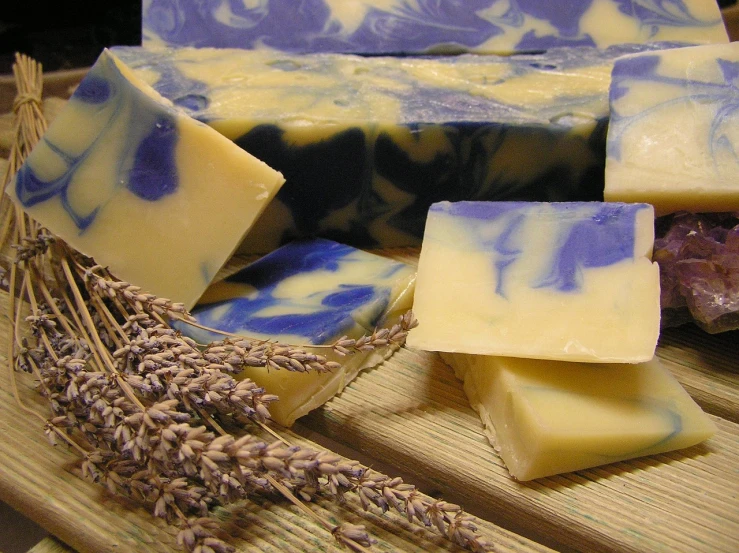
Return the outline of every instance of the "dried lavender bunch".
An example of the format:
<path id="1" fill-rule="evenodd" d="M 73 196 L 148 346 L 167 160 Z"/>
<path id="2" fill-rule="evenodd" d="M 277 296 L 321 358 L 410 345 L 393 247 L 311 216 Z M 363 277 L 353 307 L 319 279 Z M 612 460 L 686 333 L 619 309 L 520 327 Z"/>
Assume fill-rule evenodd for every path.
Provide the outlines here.
<path id="1" fill-rule="evenodd" d="M 115 492 L 152 505 L 154 514 L 168 520 L 185 519 L 181 543 L 186 547 L 219 543 L 217 538 L 202 527 L 196 533 L 185 517 L 205 517 L 210 507 L 242 499 L 252 493 L 275 493 L 274 480 L 306 501 L 324 493 L 340 498 L 347 492 L 357 493 L 365 510 L 373 505 L 385 511 L 393 507 L 413 521 L 443 529 L 451 539 L 474 550 L 485 550 L 486 542 L 476 535 L 471 521 L 459 515 L 460 508 L 445 503 L 426 501 L 412 486 L 344 460 L 334 454 L 260 440 L 250 433 L 238 438 L 229 434 L 219 435 L 196 423 L 219 417 L 241 415 L 258 419 L 268 417 L 267 404 L 275 399 L 249 380 L 236 381 L 229 375 L 257 359 L 264 367 L 277 357 L 274 367 L 292 370 L 328 370 L 322 357 L 295 348 L 281 347 L 255 340 L 213 344 L 202 350 L 148 313 L 133 313 L 119 326 L 124 333 L 111 342 L 126 341 L 111 353 L 117 372 L 90 371 L 92 355 L 86 342 L 65 337 L 49 314 L 55 310 L 43 305 L 29 320 L 38 343 L 46 341 L 53 346 L 52 355 L 36 354 L 43 387 L 47 390 L 56 416 L 49 422 L 56 428 L 76 429 L 94 448 L 84 456 L 83 474 Z M 378 340 L 381 347 L 400 338 L 414 322 L 411 314 L 405 314 L 398 325 L 357 341 L 365 350 Z M 357 528 L 334 530 L 338 539 L 364 544 L 371 540 Z M 143 409 L 126 394 L 115 375 L 123 376 Z M 100 335 L 109 330 L 101 319 L 95 326 Z M 295 369 L 288 360 L 302 359 L 300 369 Z M 59 318 L 66 317 L 65 311 L 57 309 Z"/>
<path id="2" fill-rule="evenodd" d="M 205 346 L 203 355 L 211 362 L 229 372 L 239 372 L 246 366 L 288 370 L 297 372 L 316 371 L 322 373 L 340 368 L 340 363 L 328 360 L 325 356 L 315 352 L 324 349 L 330 349 L 339 355 L 344 356 L 390 346 L 403 346 L 409 330 L 418 325 L 410 310 L 400 317 L 399 322 L 388 328 L 377 329 L 370 335 L 365 335 L 357 339 L 350 339 L 345 336 L 326 346 L 294 346 L 269 341 L 248 339 L 230 339 L 213 342 Z M 317 351 L 308 351 L 309 347 Z"/>
<path id="3" fill-rule="evenodd" d="M 414 487 L 327 452 L 262 439 L 250 431 L 269 418 L 269 404 L 278 399 L 248 379 L 233 379 L 247 364 L 302 372 L 334 370 L 340 365 L 309 349 L 245 338 L 233 338 L 201 347 L 168 326 L 166 316 L 192 320 L 182 305 L 152 295 L 129 283 L 119 281 L 102 268 L 41 228 L 19 210 L 5 205 L 6 229 L 16 253 L 7 273 L 10 296 L 9 312 L 21 324 L 21 298 L 32 313 L 25 318 L 28 335 L 15 328 L 8 349 L 15 368 L 33 373 L 52 411 L 49 420 L 28 408 L 24 408 L 44 421 L 45 432 L 54 443 L 61 440 L 80 454 L 82 475 L 105 486 L 109 490 L 149 505 L 154 515 L 181 526 L 177 541 L 184 550 L 193 552 L 232 551 L 232 547 L 218 535 L 218 525 L 208 517 L 209 509 L 257 494 L 282 494 L 298 505 L 320 494 L 340 499 L 347 493 L 357 493 L 364 508 L 395 509 L 412 521 L 437 528 L 452 540 L 476 552 L 491 548 L 477 533 L 473 523 L 457 506 L 424 498 Z M 342 356 L 379 347 L 400 346 L 415 321 L 409 312 L 394 326 L 354 340 L 344 337 L 328 347 Z M 26 93 L 18 108 L 23 110 L 19 128 L 36 129 L 23 135 L 23 149 L 16 157 L 21 161 L 45 127 L 35 121 L 41 112 L 33 107 L 33 99 L 40 96 L 40 90 Z M 333 524 L 321 521 L 339 541 L 360 552 L 373 541 L 362 526 Z M 34 75 L 32 86 L 39 78 L 40 69 L 34 67 L 26 72 Z M 224 427 L 241 429 L 235 434 L 224 431 Z"/>

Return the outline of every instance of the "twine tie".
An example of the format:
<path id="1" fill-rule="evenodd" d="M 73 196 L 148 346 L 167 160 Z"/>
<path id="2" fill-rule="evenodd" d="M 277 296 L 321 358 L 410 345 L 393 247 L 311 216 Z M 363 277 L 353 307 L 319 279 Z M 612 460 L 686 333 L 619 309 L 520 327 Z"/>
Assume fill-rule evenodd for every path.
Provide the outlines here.
<path id="1" fill-rule="evenodd" d="M 41 106 L 41 99 L 40 95 L 30 92 L 23 93 L 19 93 L 15 98 L 13 104 L 13 113 L 17 113 L 23 105 L 28 104 L 34 104 L 39 107 Z"/>

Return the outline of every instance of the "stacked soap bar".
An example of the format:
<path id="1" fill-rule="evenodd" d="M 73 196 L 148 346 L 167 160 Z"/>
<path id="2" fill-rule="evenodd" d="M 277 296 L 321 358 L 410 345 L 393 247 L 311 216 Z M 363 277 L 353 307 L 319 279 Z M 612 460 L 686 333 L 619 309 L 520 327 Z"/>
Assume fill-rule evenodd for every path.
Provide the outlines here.
<path id="1" fill-rule="evenodd" d="M 528 203 L 444 202 L 431 207 L 420 257 L 414 310 L 420 325 L 408 336 L 408 345 L 442 352 L 442 357 L 455 368 L 473 408 L 479 413 L 489 437 L 514 478 L 528 480 L 691 446 L 709 438 L 717 428 L 654 356 L 660 317 L 658 267 L 649 260 L 654 238 L 654 214 L 651 205 L 618 203 Z"/>
<path id="2" fill-rule="evenodd" d="M 414 310 L 420 326 L 409 334 L 408 345 L 427 350 L 591 362 L 641 362 L 653 358 L 657 342 L 660 316 L 658 267 L 649 260 L 654 239 L 653 210 L 650 205 L 589 202 L 559 203 L 515 202 L 442 202 L 431 206 L 420 256 Z"/>
<path id="3" fill-rule="evenodd" d="M 668 40 L 702 43 L 728 41 L 717 3 L 712 0 L 554 0 L 465 0 L 263 0 L 255 2 L 200 1 L 143 0 L 142 35 L 145 45 L 212 47 L 265 48 L 291 53 L 326 52 L 377 54 L 457 53 L 462 52 L 509 54 L 519 52 L 539 51 L 561 46 L 594 46 L 603 48 L 616 43 L 635 43 Z"/>
<path id="4" fill-rule="evenodd" d="M 289 243 L 269 254 L 232 276 L 211 286 L 193 311 L 194 316 L 200 325 L 238 335 L 296 345 L 324 344 L 331 343 L 344 335 L 355 338 L 372 331 L 387 320 L 391 323 L 411 307 L 416 271 L 408 265 L 327 240 L 314 239 Z M 378 364 L 391 350 L 356 354 L 339 359 L 343 367 L 331 373 L 300 373 L 256 367 L 248 368 L 242 373 L 280 399 L 269 408 L 273 419 L 289 427 L 296 419 L 322 404 L 339 392 L 364 368 Z M 176 322 L 177 329 L 202 343 L 224 338 L 222 334 Z"/>
<path id="5" fill-rule="evenodd" d="M 605 193 L 607 200 L 651 202 L 659 215 L 684 210 L 695 212 L 739 211 L 739 42 L 723 45 L 702 46 L 627 56 L 617 61 L 613 69 L 613 79 L 610 93 L 611 121 L 608 133 Z"/>
<path id="6" fill-rule="evenodd" d="M 138 78 L 108 51 L 104 51 L 9 185 L 6 192 L 35 219 L 84 254 L 94 257 L 98 263 L 108 266 L 115 276 L 140 286 L 147 292 L 192 306 L 284 181 L 282 176 L 205 125 L 188 117 Z"/>
<path id="7" fill-rule="evenodd" d="M 441 354 L 462 380 L 472 406 L 480 415 L 491 443 L 495 446 L 513 477 L 519 480 L 528 480 L 683 448 L 702 442 L 715 433 L 717 427 L 657 359 L 636 365 L 575 363 L 459 354 Z"/>
<path id="8" fill-rule="evenodd" d="M 460 56 L 453 58 L 366 58 L 337 55 L 288 56 L 262 51 L 199 49 L 171 49 L 115 48 L 117 54 L 161 94 L 285 175 L 287 182 L 248 237 L 242 251 L 266 252 L 294 238 L 319 235 L 362 248 L 420 244 L 429 205 L 440 200 L 524 200 L 557 201 L 602 199 L 608 85 L 613 62 L 619 55 L 658 46 L 621 46 L 602 51 L 590 48 L 556 50 L 542 55 L 503 57 Z"/>

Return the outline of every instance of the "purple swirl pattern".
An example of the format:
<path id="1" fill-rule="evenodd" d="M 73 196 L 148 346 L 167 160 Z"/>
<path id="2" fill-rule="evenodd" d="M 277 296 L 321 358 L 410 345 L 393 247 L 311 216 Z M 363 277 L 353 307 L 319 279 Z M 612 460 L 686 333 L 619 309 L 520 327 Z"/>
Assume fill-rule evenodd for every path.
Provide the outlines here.
<path id="1" fill-rule="evenodd" d="M 590 46 L 605 47 L 617 43 L 637 43 L 661 40 L 679 40 L 688 43 L 727 42 L 726 34 L 717 5 L 707 10 L 705 0 L 583 0 L 576 2 L 525 0 L 400 0 L 390 3 L 367 0 L 356 2 L 355 14 L 349 16 L 338 0 L 157 0 L 143 0 L 142 34 L 145 45 L 246 48 L 267 48 L 289 53 L 307 53 L 326 52 L 376 55 L 380 54 L 475 53 L 501 53 L 539 51 L 561 46 Z M 607 12 L 626 17 L 630 24 L 618 24 L 620 36 L 608 37 L 601 30 L 608 26 L 587 14 Z M 669 37 L 661 36 L 663 29 L 670 33 Z"/>

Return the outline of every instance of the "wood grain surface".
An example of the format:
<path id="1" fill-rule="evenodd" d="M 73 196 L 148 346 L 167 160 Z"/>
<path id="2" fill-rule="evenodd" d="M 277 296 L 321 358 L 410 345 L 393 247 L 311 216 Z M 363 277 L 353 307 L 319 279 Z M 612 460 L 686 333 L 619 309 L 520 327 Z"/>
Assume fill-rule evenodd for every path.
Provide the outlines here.
<path id="1" fill-rule="evenodd" d="M 469 406 L 460 383 L 437 354 L 403 349 L 383 365 L 365 372 L 339 396 L 301 421 L 302 427 L 332 439 L 429 483 L 442 494 L 464 499 L 465 507 L 491 521 L 481 525 L 500 551 L 542 551 L 545 544 L 559 550 L 590 552 L 606 551 L 735 552 L 739 532 L 739 424 L 714 413 L 736 414 L 738 334 L 711 336 L 690 326 L 666 332 L 658 353 L 689 390 L 703 390 L 703 406 L 719 426 L 718 434 L 703 444 L 682 451 L 653 456 L 526 483 L 516 483 L 482 433 L 481 422 Z M 78 478 L 75 456 L 62 446 L 51 447 L 42 435 L 41 423 L 21 413 L 10 394 L 6 360 L 0 357 L 0 498 L 79 551 L 174 551 L 172 530 L 137 506 L 111 498 L 98 487 Z M 218 511 L 239 550 L 320 551 L 336 548 L 329 533 L 281 501 L 258 500 Z M 364 515 L 354 501 L 340 507 L 326 500 L 311 507 L 328 518 L 368 524 L 382 551 L 438 551 L 449 546 L 432 533 L 410 527 L 397 515 Z M 45 406 L 29 375 L 16 373 L 23 401 L 44 413 Z M 0 321 L 0 344 L 7 340 L 7 317 Z M 292 432 L 284 432 L 292 442 L 307 443 Z M 0 293 L 0 305 L 5 305 L 5 294 Z"/>
<path id="2" fill-rule="evenodd" d="M 331 439 L 416 479 L 483 518 L 481 526 L 500 551 L 544 551 L 548 546 L 561 551 L 598 552 L 736 552 L 739 533 L 739 332 L 710 335 L 691 325 L 663 331 L 657 353 L 682 384 L 717 423 L 720 432 L 705 443 L 691 448 L 526 483 L 512 481 L 502 462 L 484 436 L 479 418 L 470 408 L 459 381 L 436 353 L 403 349 L 379 367 L 362 373 L 342 394 L 300 421 L 299 431 Z M 0 498 L 78 551 L 175 551 L 173 531 L 139 507 L 107 496 L 99 487 L 77 478 L 76 457 L 63 447 L 50 447 L 42 433 L 41 423 L 20 411 L 10 392 L 7 360 L 0 356 Z M 330 534 L 290 506 L 276 498 L 243 503 L 218 512 L 233 543 L 242 551 L 318 551 L 339 550 Z M 363 514 L 355 501 L 339 506 L 324 500 L 311 507 L 329 519 L 367 524 L 378 542 L 377 551 L 442 551 L 452 547 L 433 533 L 410 527 L 399 515 Z M 45 401 L 36 393 L 31 376 L 16 373 L 23 402 L 46 414 Z M 0 345 L 8 342 L 7 294 L 0 291 Z M 417 250 L 399 249 L 382 252 L 390 257 L 415 264 Z M 221 277 L 247 264 L 250 259 L 235 257 L 221 273 Z M 282 431 L 291 441 L 316 446 L 295 433 Z"/>

